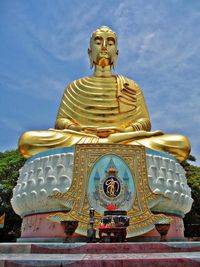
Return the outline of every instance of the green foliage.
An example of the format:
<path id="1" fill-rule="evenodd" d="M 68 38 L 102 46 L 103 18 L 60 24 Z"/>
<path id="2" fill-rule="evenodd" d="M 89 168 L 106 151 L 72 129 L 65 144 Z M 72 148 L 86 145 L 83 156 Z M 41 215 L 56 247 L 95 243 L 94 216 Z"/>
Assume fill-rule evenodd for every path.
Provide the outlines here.
<path id="1" fill-rule="evenodd" d="M 6 215 L 5 220 L 5 225 L 3 229 L 0 229 L 0 238 L 1 242 L 10 242 L 15 241 L 18 236 L 20 235 L 21 219 L 18 215 L 15 214 L 11 206 L 10 199 L 11 201 L 13 188 L 15 187 L 19 174 L 19 170 L 23 165 L 25 161 L 16 149 L 12 151 L 0 152 L 0 216 L 5 212 Z"/>
<path id="2" fill-rule="evenodd" d="M 199 230 L 200 224 L 200 167 L 194 166 L 187 161 L 186 161 L 182 163 L 182 165 L 186 171 L 186 175 L 188 183 L 192 191 L 192 197 L 194 200 L 191 211 L 185 216 L 184 220 L 186 231 L 186 236 L 200 236 Z M 189 160 L 193 161 L 197 160 L 192 156 L 188 158 L 190 159 Z"/>

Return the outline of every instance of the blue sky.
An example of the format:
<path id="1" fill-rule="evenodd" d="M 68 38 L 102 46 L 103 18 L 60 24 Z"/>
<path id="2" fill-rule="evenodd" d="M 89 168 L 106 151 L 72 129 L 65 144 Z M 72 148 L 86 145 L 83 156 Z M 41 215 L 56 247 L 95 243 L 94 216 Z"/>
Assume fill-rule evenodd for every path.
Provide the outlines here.
<path id="1" fill-rule="evenodd" d="M 90 35 L 98 26 L 107 25 L 117 32 L 119 40 L 119 57 L 115 72 L 133 79 L 142 87 L 149 110 L 152 123 L 152 130 L 160 129 L 167 133 L 179 133 L 189 137 L 192 147 L 192 153 L 198 160 L 196 164 L 200 165 L 200 92 L 199 88 L 200 80 L 200 0 L 129 0 L 125 1 L 111 0 L 94 1 L 90 0 L 81 1 L 61 0 L 0 0 L 0 90 L 1 94 L 0 103 L 1 114 L 0 121 L 1 128 L 0 135 L 0 151 L 16 148 L 18 139 L 22 132 L 29 130 L 41 130 L 53 127 L 62 95 L 67 84 L 73 80 L 91 74 L 87 52 Z"/>

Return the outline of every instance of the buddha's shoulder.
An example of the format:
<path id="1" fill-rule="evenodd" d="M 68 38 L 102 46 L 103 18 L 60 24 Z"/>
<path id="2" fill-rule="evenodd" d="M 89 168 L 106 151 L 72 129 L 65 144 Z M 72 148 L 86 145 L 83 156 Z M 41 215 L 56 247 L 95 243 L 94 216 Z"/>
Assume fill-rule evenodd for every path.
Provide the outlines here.
<path id="1" fill-rule="evenodd" d="M 66 85 L 68 86 L 73 85 L 75 83 L 82 80 L 84 78 L 82 78 L 77 79 L 73 80 Z M 85 78 L 87 77 L 83 77 Z"/>
<path id="2" fill-rule="evenodd" d="M 132 79 L 131 78 L 120 75 L 117 76 L 124 82 L 122 83 L 127 83 L 129 87 L 135 89 L 135 90 L 140 92 L 141 90 L 141 89 L 137 83 Z"/>

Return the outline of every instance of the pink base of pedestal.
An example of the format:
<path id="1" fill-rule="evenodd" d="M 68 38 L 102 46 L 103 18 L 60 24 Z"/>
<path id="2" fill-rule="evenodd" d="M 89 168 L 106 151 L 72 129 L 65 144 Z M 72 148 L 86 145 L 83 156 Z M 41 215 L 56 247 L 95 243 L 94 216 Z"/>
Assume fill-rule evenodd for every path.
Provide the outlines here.
<path id="1" fill-rule="evenodd" d="M 62 227 L 60 223 L 53 222 L 47 219 L 47 218 L 51 213 L 42 213 L 40 214 L 34 214 L 25 216 L 23 219 L 22 227 L 21 232 L 21 238 L 65 238 L 65 235 Z M 169 239 L 183 239 L 184 237 L 184 226 L 182 218 L 175 216 L 170 216 L 173 220 L 171 223 L 169 231 L 167 237 Z M 148 238 L 155 238 L 157 241 L 160 237 L 160 236 L 156 229 L 154 229 L 145 234 L 140 236 L 140 238 L 144 237 L 145 239 Z"/>
<path id="2" fill-rule="evenodd" d="M 23 220 L 21 232 L 21 238 L 65 238 L 65 235 L 62 227 L 60 223 L 53 222 L 47 219 L 48 216 L 52 214 L 53 213 L 41 213 L 39 214 L 28 215 L 23 218 Z"/>

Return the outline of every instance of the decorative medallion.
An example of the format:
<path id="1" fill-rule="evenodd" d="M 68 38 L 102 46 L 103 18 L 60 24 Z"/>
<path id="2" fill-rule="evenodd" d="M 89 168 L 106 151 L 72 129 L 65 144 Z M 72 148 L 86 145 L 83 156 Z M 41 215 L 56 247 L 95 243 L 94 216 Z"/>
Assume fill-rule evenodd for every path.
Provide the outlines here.
<path id="1" fill-rule="evenodd" d="M 103 184 L 103 190 L 106 196 L 110 198 L 115 198 L 120 194 L 121 186 L 119 179 L 118 179 L 114 176 L 111 175 L 111 176 L 106 177 L 106 179 Z"/>
<path id="2" fill-rule="evenodd" d="M 130 170 L 128 166 L 122 158 L 117 155 L 113 154 L 106 154 L 106 155 L 99 157 L 93 166 L 89 175 L 88 193 L 89 205 L 102 214 L 108 207 L 108 205 L 114 205 L 116 209 L 124 210 L 128 210 L 132 207 L 133 203 L 134 191 L 134 181 Z"/>

